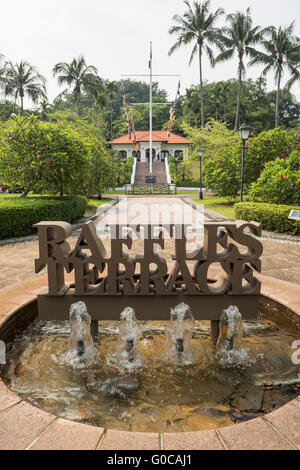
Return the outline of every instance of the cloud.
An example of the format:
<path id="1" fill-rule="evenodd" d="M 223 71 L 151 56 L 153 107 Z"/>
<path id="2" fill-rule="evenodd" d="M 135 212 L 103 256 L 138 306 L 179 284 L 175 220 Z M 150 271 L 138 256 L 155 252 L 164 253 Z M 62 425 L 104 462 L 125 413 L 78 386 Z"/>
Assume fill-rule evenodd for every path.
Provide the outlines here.
<path id="1" fill-rule="evenodd" d="M 96 66 L 101 76 L 109 79 L 120 80 L 122 73 L 148 73 L 149 41 L 153 40 L 153 57 L 154 73 L 182 74 L 182 90 L 200 80 L 197 60 L 189 67 L 188 62 L 191 49 L 187 46 L 169 58 L 167 54 L 174 39 L 167 33 L 172 23 L 172 16 L 177 13 L 182 14 L 185 8 L 182 0 L 112 0 L 108 2 L 99 0 L 27 0 L 23 2 L 19 0 L 11 0 L 1 5 L 2 22 L 0 32 L 1 53 L 13 61 L 25 59 L 39 68 L 40 72 L 46 76 L 48 81 L 48 94 L 51 101 L 60 91 L 56 79 L 52 77 L 52 69 L 54 64 L 60 61 L 69 61 L 80 54 L 84 54 L 88 63 Z M 299 0 L 286 0 L 284 9 L 281 0 L 273 0 L 271 9 L 270 3 L 259 0 L 226 0 L 226 13 L 251 6 L 255 22 L 264 26 L 268 24 L 286 25 L 299 16 Z M 236 77 L 236 60 L 217 66 L 213 71 L 205 57 L 204 62 L 204 78 L 210 81 L 216 81 Z M 160 86 L 168 90 L 171 100 L 176 94 L 177 80 L 170 78 L 159 78 Z M 259 68 L 253 68 L 246 73 L 248 77 L 256 78 L 259 74 Z M 218 0 L 211 0 L 214 10 L 223 3 Z M 300 25 L 298 21 L 296 33 L 300 36 Z M 274 84 L 270 76 L 268 85 L 273 88 Z M 293 92 L 300 95 L 300 90 L 294 87 Z"/>

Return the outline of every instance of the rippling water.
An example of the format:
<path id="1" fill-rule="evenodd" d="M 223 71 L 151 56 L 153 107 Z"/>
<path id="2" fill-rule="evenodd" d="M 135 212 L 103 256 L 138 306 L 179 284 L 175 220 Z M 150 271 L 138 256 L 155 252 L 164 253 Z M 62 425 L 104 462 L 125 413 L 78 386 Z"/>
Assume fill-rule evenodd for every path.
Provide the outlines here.
<path id="1" fill-rule="evenodd" d="M 136 353 L 135 361 L 120 366 L 116 353 L 118 322 L 101 322 L 98 337 L 95 342 L 97 353 L 93 361 L 81 361 L 68 353 L 68 338 L 70 331 L 68 322 L 33 323 L 8 346 L 8 362 L 2 375 L 7 384 L 24 399 L 40 408 L 67 419 L 120 430 L 156 432 L 172 432 L 201 430 L 227 426 L 265 414 L 283 405 L 299 394 L 299 368 L 291 363 L 292 343 L 300 338 L 300 327 L 274 307 L 265 303 L 261 308 L 259 320 L 244 323 L 244 337 L 242 341 L 242 352 L 216 356 L 212 350 L 209 334 L 209 322 L 196 322 L 193 337 L 190 344 L 189 360 L 180 365 L 176 365 L 176 354 L 168 348 L 165 331 L 168 322 L 148 322 L 143 324 L 143 331 Z"/>

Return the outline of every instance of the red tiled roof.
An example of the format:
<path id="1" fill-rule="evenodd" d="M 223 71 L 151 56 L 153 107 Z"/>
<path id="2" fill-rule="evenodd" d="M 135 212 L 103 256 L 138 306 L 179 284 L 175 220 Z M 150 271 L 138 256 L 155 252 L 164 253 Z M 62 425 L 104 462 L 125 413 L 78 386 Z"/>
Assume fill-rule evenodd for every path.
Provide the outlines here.
<path id="1" fill-rule="evenodd" d="M 170 133 L 170 137 L 167 136 L 167 131 L 153 131 L 153 142 L 164 142 L 170 144 L 191 144 L 192 142 L 183 137 L 177 135 L 173 133 Z M 126 134 L 118 138 L 112 140 L 107 143 L 112 144 L 133 144 L 133 134 L 130 141 L 129 136 L 130 135 Z M 137 142 L 149 142 L 150 138 L 149 137 L 150 131 L 136 131 Z"/>

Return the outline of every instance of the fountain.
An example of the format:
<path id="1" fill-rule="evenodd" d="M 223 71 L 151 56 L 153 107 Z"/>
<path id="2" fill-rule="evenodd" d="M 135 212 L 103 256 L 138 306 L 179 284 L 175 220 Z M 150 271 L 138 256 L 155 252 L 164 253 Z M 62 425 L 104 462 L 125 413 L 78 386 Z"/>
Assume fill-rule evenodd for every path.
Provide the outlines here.
<path id="1" fill-rule="evenodd" d="M 195 320 L 193 316 L 189 306 L 184 303 L 181 303 L 171 310 L 171 318 L 170 323 L 168 329 L 168 338 L 171 345 L 175 350 L 177 363 L 181 364 L 182 362 L 190 360 L 189 345 L 192 337 Z"/>
<path id="2" fill-rule="evenodd" d="M 77 358 L 81 360 L 89 359 L 90 360 L 94 358 L 95 352 L 94 343 L 91 334 L 91 318 L 87 310 L 87 306 L 84 302 L 80 301 L 71 305 L 70 310 L 70 321 L 71 331 L 69 339 L 69 356 Z"/>
<path id="3" fill-rule="evenodd" d="M 221 313 L 220 332 L 217 351 L 211 348 L 210 329 L 207 322 L 195 321 L 189 306 L 183 302 L 172 308 L 170 322 L 139 322 L 133 309 L 129 307 L 122 311 L 118 329 L 115 322 L 100 322 L 98 335 L 94 344 L 89 331 L 90 317 L 83 301 L 71 305 L 70 312 L 71 335 L 68 322 L 35 323 L 24 330 L 8 348 L 4 379 L 16 393 L 33 404 L 57 416 L 102 427 L 131 431 L 166 432 L 194 431 L 222 427 L 264 415 L 293 399 L 298 393 L 298 368 L 292 364 L 287 352 L 291 342 L 299 337 L 299 328 L 292 325 L 291 321 L 284 319 L 280 311 L 262 304 L 260 319 L 245 322 L 242 338 L 242 319 L 237 307 L 230 306 Z M 243 353 L 244 349 L 248 355 L 246 361 Z"/>
<path id="4" fill-rule="evenodd" d="M 156 255 L 154 245 L 163 245 L 162 238 L 144 240 L 144 255 L 133 258 L 123 252 L 123 245 L 130 249 L 131 240 L 112 239 L 110 259 L 95 234 L 92 221 L 86 224 L 74 250 L 70 253 L 64 243 L 69 229 L 63 222 L 39 223 L 41 245 L 40 258 L 36 262 L 37 271 L 49 264 L 49 293 L 38 295 L 38 302 L 26 305 L 3 331 L 1 339 L 12 332 L 15 320 L 15 333 L 7 342 L 7 365 L 0 367 L 5 383 L 24 400 L 53 415 L 103 428 L 137 432 L 173 433 L 218 428 L 266 415 L 299 396 L 299 368 L 290 361 L 291 345 L 299 339 L 299 318 L 294 322 L 292 314 L 279 303 L 270 308 L 270 297 L 260 297 L 260 279 L 254 277 L 253 265 L 259 272 L 261 251 L 258 240 L 243 232 L 248 229 L 259 236 L 259 230 L 254 223 L 227 223 L 221 241 L 217 236 L 220 224 L 206 224 L 203 251 L 187 257 L 184 239 L 176 241 L 176 254 L 170 267 L 165 259 Z M 215 277 L 208 274 L 209 266 L 217 261 L 225 271 Z M 240 254 L 237 246 L 227 244 L 227 237 L 250 249 Z M 74 270 L 74 283 L 65 284 L 64 271 Z M 86 258 L 80 256 L 81 248 L 87 251 Z M 18 321 L 28 321 L 20 329 Z M 219 253 L 219 244 L 225 249 Z M 92 336 L 91 329 L 98 334 Z"/>

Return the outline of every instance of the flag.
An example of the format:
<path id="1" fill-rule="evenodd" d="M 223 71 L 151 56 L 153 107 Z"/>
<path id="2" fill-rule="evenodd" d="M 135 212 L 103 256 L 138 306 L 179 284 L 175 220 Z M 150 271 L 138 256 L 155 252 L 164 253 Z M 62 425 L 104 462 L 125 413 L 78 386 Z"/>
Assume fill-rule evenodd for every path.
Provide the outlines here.
<path id="1" fill-rule="evenodd" d="M 150 56 L 149 65 L 149 69 L 151 69 L 152 61 L 152 43 L 150 43 Z"/>

